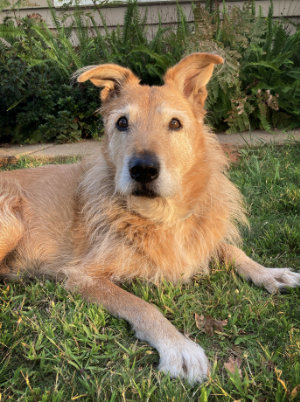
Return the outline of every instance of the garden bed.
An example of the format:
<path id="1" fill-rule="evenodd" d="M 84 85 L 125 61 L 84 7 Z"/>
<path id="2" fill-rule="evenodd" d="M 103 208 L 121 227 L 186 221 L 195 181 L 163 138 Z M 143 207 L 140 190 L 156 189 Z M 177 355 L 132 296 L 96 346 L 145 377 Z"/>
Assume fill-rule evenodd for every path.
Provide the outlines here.
<path id="1" fill-rule="evenodd" d="M 283 129 L 293 129 L 300 126 L 300 29 L 296 26 L 292 34 L 283 22 L 273 19 L 273 9 L 271 1 L 268 18 L 263 17 L 254 1 L 245 1 L 242 8 L 234 7 L 220 11 L 218 7 L 197 7 L 197 17 L 193 24 L 187 22 L 181 8 L 177 6 L 177 23 L 167 29 L 160 25 L 152 39 L 148 34 L 146 20 L 148 16 L 140 15 L 138 3 L 129 1 L 123 26 L 112 31 L 107 28 L 100 6 L 95 6 L 92 13 L 87 13 L 78 7 L 72 10 L 73 18 L 67 25 L 63 18 L 58 16 L 54 8 L 50 8 L 55 31 L 49 30 L 43 21 L 35 18 L 11 19 L 0 25 L 0 36 L 6 41 L 0 41 L 0 71 L 1 75 L 0 98 L 0 143 L 15 143 L 66 142 L 99 137 L 103 130 L 101 119 L 94 112 L 99 108 L 98 91 L 89 84 L 77 84 L 70 79 L 76 70 L 87 65 L 112 62 L 131 68 L 134 73 L 140 77 L 143 83 L 159 85 L 167 68 L 176 63 L 186 54 L 194 52 L 214 52 L 225 58 L 225 64 L 216 68 L 215 74 L 209 85 L 209 94 L 206 104 L 207 111 L 206 122 L 217 131 L 230 133 L 261 129 L 271 132 L 274 128 Z M 95 13 L 102 21 L 102 29 L 95 23 Z M 218 2 L 209 1 L 210 6 Z"/>

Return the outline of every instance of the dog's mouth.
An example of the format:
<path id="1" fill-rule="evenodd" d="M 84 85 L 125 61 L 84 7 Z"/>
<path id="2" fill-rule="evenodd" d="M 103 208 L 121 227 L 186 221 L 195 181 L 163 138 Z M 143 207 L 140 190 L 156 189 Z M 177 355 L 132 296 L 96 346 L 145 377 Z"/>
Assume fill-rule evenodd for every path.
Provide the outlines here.
<path id="1" fill-rule="evenodd" d="M 154 198 L 159 197 L 159 196 L 155 191 L 144 184 L 139 186 L 132 191 L 132 195 L 135 196 L 139 197 Z"/>

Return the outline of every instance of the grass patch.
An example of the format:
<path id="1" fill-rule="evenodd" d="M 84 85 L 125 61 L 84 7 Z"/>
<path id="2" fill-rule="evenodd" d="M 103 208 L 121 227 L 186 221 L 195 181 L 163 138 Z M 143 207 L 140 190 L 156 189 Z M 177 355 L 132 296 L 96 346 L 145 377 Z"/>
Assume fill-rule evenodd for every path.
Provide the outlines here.
<path id="1" fill-rule="evenodd" d="M 135 281 L 126 288 L 146 300 L 157 305 L 179 330 L 187 334 L 204 347 L 212 363 L 212 377 L 204 386 L 192 386 L 179 379 L 171 379 L 155 370 L 158 360 L 158 353 L 146 344 L 135 339 L 129 325 L 123 320 L 118 320 L 96 305 L 86 303 L 81 297 L 66 292 L 62 286 L 51 281 L 23 280 L 18 283 L 1 283 L 0 288 L 0 392 L 3 400 L 23 401 L 68 401 L 73 400 L 96 401 L 160 401 L 229 401 L 233 400 L 272 401 L 296 400 L 300 382 L 300 322 L 299 289 L 288 290 L 286 294 L 270 295 L 265 291 L 245 282 L 232 271 L 222 266 L 213 265 L 211 277 L 197 277 L 189 284 L 176 286 L 166 283 L 156 286 Z M 231 169 L 231 177 L 244 194 L 249 206 L 251 231 L 245 233 L 245 249 L 250 256 L 269 266 L 295 266 L 299 260 L 300 230 L 299 208 L 300 204 L 299 180 L 300 176 L 300 144 L 241 150 L 241 161 Z M 228 321 L 222 332 L 209 336 L 200 332 L 195 325 L 194 316 L 195 312 Z M 241 361 L 241 374 L 229 374 L 224 367 L 230 355 Z M 16 167 L 27 167 L 38 164 L 25 159 Z"/>
<path id="2" fill-rule="evenodd" d="M 75 163 L 80 160 L 80 156 L 67 156 L 40 158 L 35 158 L 31 156 L 22 156 L 18 158 L 14 157 L 10 159 L 4 160 L 1 161 L 0 170 L 11 170 L 29 168 L 43 166 L 47 164 L 56 164 L 71 163 Z"/>

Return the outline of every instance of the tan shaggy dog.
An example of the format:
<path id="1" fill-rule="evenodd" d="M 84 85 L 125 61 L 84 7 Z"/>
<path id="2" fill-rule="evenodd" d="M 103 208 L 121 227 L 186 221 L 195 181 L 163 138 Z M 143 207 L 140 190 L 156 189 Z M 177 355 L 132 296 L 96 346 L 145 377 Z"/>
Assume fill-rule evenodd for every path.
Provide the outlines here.
<path id="1" fill-rule="evenodd" d="M 0 173 L 0 274 L 12 278 L 26 273 L 47 275 L 64 280 L 67 289 L 79 292 L 86 299 L 101 304 L 113 314 L 130 322 L 139 338 L 145 340 L 158 350 L 160 357 L 159 369 L 173 376 L 181 376 L 191 382 L 202 382 L 208 374 L 209 364 L 202 348 L 183 335 L 153 306 L 120 288 L 116 283 L 137 277 L 156 282 L 163 278 L 169 281 L 185 281 L 198 272 L 207 270 L 210 258 L 219 258 L 234 265 L 238 273 L 273 292 L 282 287 L 292 287 L 300 284 L 300 274 L 285 268 L 268 269 L 253 261 L 234 245 L 239 241 L 237 222 L 245 222 L 240 193 L 226 176 L 227 160 L 215 136 L 206 129 L 203 123 L 206 86 L 213 72 L 214 64 L 222 63 L 223 59 L 216 55 L 195 52 L 168 70 L 164 78 L 165 84 L 159 88 L 140 85 L 139 80 L 130 70 L 111 64 L 88 67 L 80 72 L 78 82 L 90 81 L 101 88 L 102 111 L 105 127 L 105 137 L 99 148 L 99 154 L 95 161 Z"/>

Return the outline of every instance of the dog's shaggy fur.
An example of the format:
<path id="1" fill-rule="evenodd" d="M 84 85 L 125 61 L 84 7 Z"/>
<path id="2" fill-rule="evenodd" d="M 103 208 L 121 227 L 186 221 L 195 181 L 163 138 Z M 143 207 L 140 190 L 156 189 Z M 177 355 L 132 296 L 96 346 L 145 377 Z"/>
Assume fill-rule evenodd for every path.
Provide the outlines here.
<path id="1" fill-rule="evenodd" d="M 13 278 L 26 272 L 44 274 L 64 280 L 67 288 L 79 292 L 88 299 L 102 304 L 112 313 L 128 320 L 134 327 L 139 338 L 146 340 L 160 352 L 160 369 L 174 376 L 182 376 L 192 382 L 205 380 L 208 370 L 208 363 L 202 348 L 182 335 L 152 306 L 119 288 L 116 283 L 137 277 L 156 282 L 163 278 L 172 281 L 185 281 L 198 271 L 207 271 L 210 258 L 220 258 L 235 265 L 238 272 L 272 292 L 283 286 L 298 286 L 300 275 L 287 269 L 268 269 L 254 262 L 235 246 L 239 241 L 237 222 L 246 223 L 240 193 L 226 176 L 228 162 L 215 136 L 206 129 L 203 122 L 206 85 L 212 73 L 214 65 L 224 62 L 219 56 L 199 53 L 189 56 L 166 72 L 164 87 L 141 86 L 137 77 L 128 69 L 114 65 L 102 65 L 83 69 L 78 78 L 79 83 L 89 80 L 101 88 L 102 112 L 105 125 L 105 138 L 99 146 L 99 156 L 93 161 L 72 165 L 42 167 L 35 169 L 0 173 L 0 275 Z"/>

